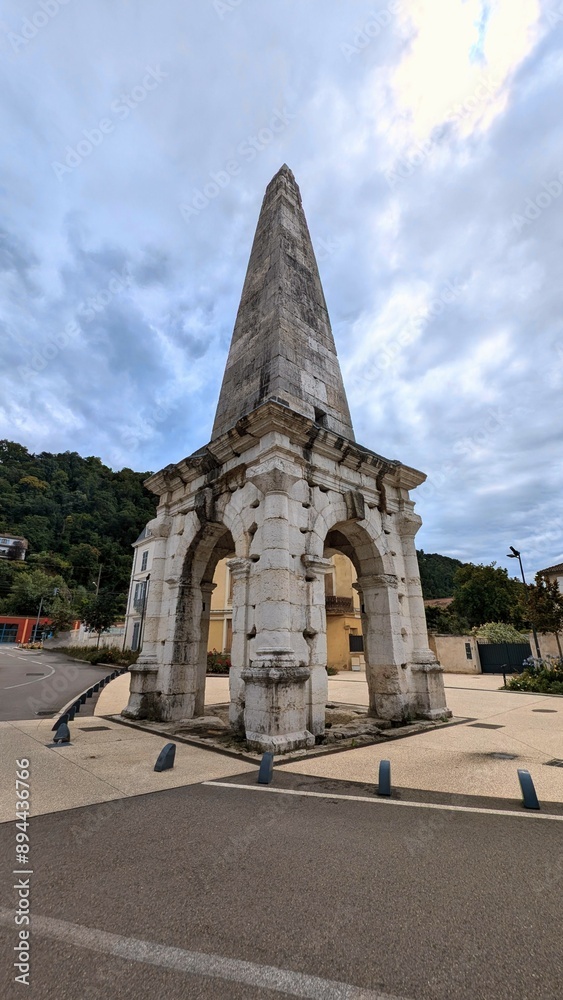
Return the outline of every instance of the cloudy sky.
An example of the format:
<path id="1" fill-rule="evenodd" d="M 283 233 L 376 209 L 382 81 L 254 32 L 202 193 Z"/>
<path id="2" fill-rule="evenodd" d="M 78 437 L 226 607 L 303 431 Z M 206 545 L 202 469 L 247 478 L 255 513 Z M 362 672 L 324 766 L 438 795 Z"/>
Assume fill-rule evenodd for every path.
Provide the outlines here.
<path id="1" fill-rule="evenodd" d="M 418 546 L 469 560 L 514 565 L 504 558 L 510 544 L 521 549 L 530 574 L 563 558 L 562 476 L 563 326 L 561 266 L 563 171 L 561 103 L 563 0 L 380 0 L 165 0 L 6 0 L 0 24 L 3 161 L 2 168 L 0 434 L 35 451 L 75 450 L 117 467 L 153 471 L 194 451 L 209 439 L 215 406 L 264 186 L 284 161 L 296 174 L 313 236 L 358 440 L 374 450 L 426 471 L 429 480 L 416 494 L 423 523 Z"/>

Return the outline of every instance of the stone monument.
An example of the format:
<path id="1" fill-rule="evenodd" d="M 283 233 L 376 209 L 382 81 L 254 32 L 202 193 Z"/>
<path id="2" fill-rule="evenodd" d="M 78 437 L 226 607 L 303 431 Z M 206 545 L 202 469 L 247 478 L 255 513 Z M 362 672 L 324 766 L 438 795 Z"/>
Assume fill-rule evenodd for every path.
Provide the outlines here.
<path id="1" fill-rule="evenodd" d="M 292 172 L 284 165 L 268 185 L 261 209 L 227 362 L 210 443 L 190 456 L 151 476 L 146 485 L 160 497 L 156 518 L 149 524 L 154 546 L 142 655 L 131 669 L 131 691 L 124 717 L 174 721 L 203 714 L 210 602 L 217 561 L 229 555 L 233 585 L 233 627 L 230 680 L 230 723 L 256 750 L 280 752 L 311 746 L 324 729 L 327 694 L 327 660 L 324 574 L 331 568 L 329 554 L 339 550 L 351 559 L 358 577 L 370 712 L 374 717 L 399 722 L 414 718 L 435 719 L 450 715 L 446 707 L 442 671 L 429 647 L 414 538 L 421 524 L 409 492 L 424 481 L 425 475 L 356 443 L 327 309 L 299 191 Z"/>

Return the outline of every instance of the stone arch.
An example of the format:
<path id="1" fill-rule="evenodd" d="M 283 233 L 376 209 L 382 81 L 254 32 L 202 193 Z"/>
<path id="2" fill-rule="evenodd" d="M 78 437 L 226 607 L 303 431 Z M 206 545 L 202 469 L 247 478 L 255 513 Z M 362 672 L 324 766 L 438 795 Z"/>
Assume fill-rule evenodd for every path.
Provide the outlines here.
<path id="1" fill-rule="evenodd" d="M 214 587 L 213 578 L 217 564 L 221 559 L 233 554 L 235 545 L 231 532 L 225 524 L 218 522 L 208 522 L 201 525 L 186 552 L 182 568 L 176 608 L 171 668 L 174 675 L 174 685 L 180 702 L 174 706 L 174 717 L 189 718 L 203 714 L 204 708 L 207 653 L 211 597 Z"/>
<path id="2" fill-rule="evenodd" d="M 331 550 L 340 551 L 350 559 L 354 566 L 358 577 L 355 587 L 360 595 L 362 630 L 364 638 L 364 655 L 369 696 L 369 710 L 371 715 L 387 720 L 402 721 L 407 716 L 409 701 L 405 671 L 407 665 L 402 632 L 403 614 L 398 592 L 398 579 L 385 554 L 381 549 L 365 521 L 345 520 L 331 524 L 324 539 L 323 555 Z"/>

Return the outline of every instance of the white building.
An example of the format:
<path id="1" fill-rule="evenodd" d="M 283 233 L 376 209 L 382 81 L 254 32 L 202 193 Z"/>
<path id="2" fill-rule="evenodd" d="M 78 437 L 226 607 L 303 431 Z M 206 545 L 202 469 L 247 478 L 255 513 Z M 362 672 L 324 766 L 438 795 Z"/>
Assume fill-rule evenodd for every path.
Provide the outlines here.
<path id="1" fill-rule="evenodd" d="M 127 606 L 125 625 L 125 647 L 135 650 L 139 649 L 142 644 L 142 637 L 150 577 L 154 539 L 146 526 L 133 544 L 134 553 L 132 571 Z"/>
<path id="2" fill-rule="evenodd" d="M 12 560 L 25 560 L 28 544 L 28 540 L 21 536 L 4 535 L 0 537 L 0 558 Z"/>
<path id="3" fill-rule="evenodd" d="M 559 563 L 540 571 L 541 576 L 550 582 L 556 581 L 561 592 L 563 593 L 563 563 Z"/>

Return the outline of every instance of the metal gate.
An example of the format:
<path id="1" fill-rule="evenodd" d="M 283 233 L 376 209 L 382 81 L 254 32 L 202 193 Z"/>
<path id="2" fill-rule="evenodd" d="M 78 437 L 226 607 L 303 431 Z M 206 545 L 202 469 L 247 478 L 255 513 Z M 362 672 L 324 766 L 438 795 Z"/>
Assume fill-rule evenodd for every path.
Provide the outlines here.
<path id="1" fill-rule="evenodd" d="M 478 643 L 479 654 L 483 673 L 503 673 L 503 667 L 506 673 L 521 672 L 523 661 L 531 655 L 531 648 L 529 643 Z"/>
<path id="2" fill-rule="evenodd" d="M 17 638 L 18 626 L 17 624 L 12 624 L 7 623 L 3 624 L 0 624 L 0 643 L 15 643 Z"/>

